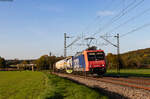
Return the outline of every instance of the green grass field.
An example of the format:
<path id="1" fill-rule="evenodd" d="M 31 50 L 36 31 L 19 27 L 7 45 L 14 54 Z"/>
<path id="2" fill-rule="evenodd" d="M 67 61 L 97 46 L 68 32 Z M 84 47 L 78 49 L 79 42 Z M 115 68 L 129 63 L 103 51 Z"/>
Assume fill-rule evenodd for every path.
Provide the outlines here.
<path id="1" fill-rule="evenodd" d="M 142 77 L 150 77 L 150 69 L 121 69 L 120 71 L 120 75 L 123 76 L 129 76 Z M 106 76 L 107 75 L 117 75 L 117 70 L 107 70 Z"/>
<path id="2" fill-rule="evenodd" d="M 85 86 L 77 84 L 69 80 L 53 75 L 46 73 L 40 72 L 22 71 L 23 72 L 15 71 L 3 71 L 5 72 L 0 72 L 0 99 L 107 99 L 110 97 L 105 96 L 98 92 Z M 121 69 L 120 71 L 120 75 L 123 76 L 127 76 L 146 77 L 150 77 L 150 69 Z M 117 75 L 117 74 L 116 70 L 107 70 L 106 76 L 107 75 Z"/>
<path id="3" fill-rule="evenodd" d="M 79 85 L 69 80 L 67 80 L 63 78 L 58 77 L 54 75 L 49 74 L 47 73 L 39 72 L 21 71 L 23 72 L 15 71 L 7 71 L 3 72 L 0 72 L 0 99 L 108 99 L 108 97 L 103 95 L 98 92 L 94 90 L 89 88 L 82 85 Z"/>
<path id="4" fill-rule="evenodd" d="M 49 82 L 49 87 L 45 96 L 46 99 L 110 99 L 106 96 L 105 96 L 94 90 L 82 85 L 79 85 L 69 80 L 64 79 L 56 76 L 54 75 L 48 75 L 49 79 L 50 79 Z"/>
<path id="5" fill-rule="evenodd" d="M 0 72 L 0 99 L 32 99 L 34 96 L 34 99 L 36 99 L 42 94 L 46 87 L 46 82 L 47 84 L 46 80 L 47 78 L 43 73 L 39 72 L 33 72 L 35 73 L 26 71 L 24 72 L 14 72 L 16 71 L 12 72 L 11 71 L 9 72 Z"/>

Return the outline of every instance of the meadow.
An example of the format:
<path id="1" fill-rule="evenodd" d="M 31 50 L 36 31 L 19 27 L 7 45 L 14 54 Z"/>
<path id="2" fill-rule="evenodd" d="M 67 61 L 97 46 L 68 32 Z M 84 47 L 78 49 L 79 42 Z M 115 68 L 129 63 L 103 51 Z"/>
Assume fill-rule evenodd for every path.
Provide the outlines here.
<path id="1" fill-rule="evenodd" d="M 109 97 L 105 96 L 97 91 L 82 85 L 80 85 L 71 81 L 54 75 L 47 73 L 40 72 L 22 71 L 21 72 L 17 71 L 3 71 L 5 72 L 0 72 L 0 99 L 109 99 L 107 98 Z"/>
<path id="2" fill-rule="evenodd" d="M 109 99 L 109 97 L 105 96 L 97 91 L 95 90 L 82 85 L 80 85 L 69 80 L 53 75 L 48 75 L 49 79 L 50 79 L 48 85 L 49 85 L 49 89 L 48 87 L 47 92 L 45 96 L 46 99 Z"/>
<path id="3" fill-rule="evenodd" d="M 119 75 L 124 76 L 128 76 L 141 77 L 150 77 L 150 69 L 120 69 L 120 71 Z M 111 70 L 108 69 L 106 74 L 104 75 L 118 75 L 117 70 L 115 69 L 109 69 Z"/>
<path id="4" fill-rule="evenodd" d="M 38 97 L 42 94 L 46 87 L 47 79 L 46 81 L 47 77 L 42 73 L 40 72 L 36 72 L 32 73 L 34 72 L 24 71 L 21 72 L 17 71 L 3 71 L 5 72 L 0 72 L 0 99 L 38 99 Z"/>

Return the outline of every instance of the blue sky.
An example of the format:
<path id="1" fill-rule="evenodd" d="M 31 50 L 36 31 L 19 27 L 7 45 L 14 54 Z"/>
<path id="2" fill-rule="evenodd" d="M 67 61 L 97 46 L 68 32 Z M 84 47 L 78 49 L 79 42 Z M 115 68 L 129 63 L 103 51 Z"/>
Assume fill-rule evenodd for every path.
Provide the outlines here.
<path id="1" fill-rule="evenodd" d="M 102 46 L 101 43 L 105 43 L 99 36 L 106 33 L 118 25 L 133 17 L 137 15 L 143 11 L 149 8 L 150 1 L 148 0 L 143 1 L 140 5 L 126 14 L 117 21 L 111 24 L 110 27 L 105 26 L 109 21 L 130 4 L 135 1 L 135 4 L 141 0 L 15 0 L 12 2 L 5 2 L 1 1 L 0 4 L 0 56 L 1 56 L 7 59 L 12 59 L 16 58 L 23 59 L 33 59 L 38 58 L 42 55 L 47 54 L 51 51 L 54 54 L 59 56 L 63 54 L 63 36 L 65 32 L 70 36 L 74 37 L 67 40 L 69 45 L 77 36 L 81 36 L 81 32 L 84 35 L 90 36 L 94 33 L 98 33 L 95 36 L 96 40 L 92 44 L 97 44 L 98 48 L 104 49 L 107 53 L 111 52 L 116 54 L 116 49 L 110 45 Z M 150 27 L 147 27 L 135 32 L 135 33 L 126 36 L 120 39 L 121 53 L 125 52 L 138 49 L 150 47 L 150 38 L 149 40 L 150 35 L 149 30 L 150 32 Z M 142 15 L 143 16 L 138 17 L 127 24 L 111 32 L 109 32 L 111 36 L 117 33 L 123 34 L 146 23 L 150 23 L 149 16 L 150 18 L 150 11 L 146 11 L 148 12 Z M 78 51 L 83 50 L 87 46 L 80 46 L 76 44 L 69 48 L 68 49 L 68 55 L 72 55 Z M 109 40 L 115 43 L 115 38 L 109 38 Z M 78 44 L 82 43 L 86 44 L 87 43 L 80 40 Z M 102 29 L 102 31 L 99 31 L 99 28 L 103 28 L 107 27 L 106 29 Z"/>

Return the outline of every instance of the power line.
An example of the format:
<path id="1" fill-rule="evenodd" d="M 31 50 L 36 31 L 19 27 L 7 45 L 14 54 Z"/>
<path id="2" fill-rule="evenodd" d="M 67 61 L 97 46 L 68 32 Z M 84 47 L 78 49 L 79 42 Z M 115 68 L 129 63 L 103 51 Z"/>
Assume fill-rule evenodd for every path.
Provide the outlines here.
<path id="1" fill-rule="evenodd" d="M 123 37 L 133 33 L 137 31 L 147 27 L 150 26 L 150 23 L 147 23 L 143 25 L 128 32 L 121 35 L 120 37 Z"/>
<path id="2" fill-rule="evenodd" d="M 128 32 L 121 35 L 120 38 L 121 38 L 128 35 L 140 30 L 149 26 L 150 26 L 150 22 L 148 23 L 147 23 L 132 30 Z M 113 41 L 108 40 L 105 38 L 103 37 L 115 37 L 113 36 L 99 36 L 102 38 L 106 41 L 109 42 L 107 41 L 111 42 Z"/>
<path id="3" fill-rule="evenodd" d="M 89 23 L 85 29 L 84 30 L 90 29 L 90 28 L 93 24 L 92 23 L 96 22 L 99 18 L 100 20 L 98 21 L 102 22 L 103 20 L 102 21 L 103 17 L 98 15 L 99 16 L 96 16 L 94 20 L 90 23 Z M 107 7 L 107 9 L 111 7 L 111 6 L 114 2 L 114 0 L 110 0 L 112 1 L 107 5 L 104 5 L 106 6 L 102 9 L 105 10 Z"/>
<path id="4" fill-rule="evenodd" d="M 150 22 L 148 23 L 147 23 L 143 25 L 132 30 L 128 32 L 121 35 L 120 38 L 121 38 L 128 35 L 133 33 L 137 31 L 147 27 L 150 26 Z M 102 36 L 101 35 L 101 37 L 102 37 Z M 112 36 L 111 35 L 111 37 L 112 37 Z M 107 39 L 106 38 L 106 40 L 107 40 Z M 110 42 L 110 41 L 109 40 L 109 42 Z"/>
<path id="5" fill-rule="evenodd" d="M 68 47 L 72 46 L 72 45 L 81 39 L 85 38 L 85 34 L 84 36 L 82 31 L 82 35 L 81 33 L 82 37 L 78 36 L 72 43 L 70 43 Z M 110 5 L 105 6 L 105 8 L 111 7 L 109 6 L 112 5 L 112 3 L 115 1 L 113 0 L 110 2 Z M 92 21 L 91 23 L 87 25 L 87 26 L 84 30 L 90 29 L 89 28 L 89 26 L 90 28 Z M 101 20 L 103 19 L 99 16 L 97 16 L 94 20 L 94 22 L 100 18 L 101 18 Z"/>
<path id="6" fill-rule="evenodd" d="M 144 0 L 142 0 L 132 7 L 130 8 L 130 6 L 132 6 L 135 2 L 133 2 L 130 4 L 125 8 L 124 13 L 122 14 L 122 11 L 120 12 L 119 14 L 112 18 L 112 20 L 110 22 L 107 23 L 103 26 L 103 30 L 109 27 L 112 25 L 112 23 L 113 23 L 118 20 L 125 15 L 140 5 L 141 3 L 144 2 Z M 96 35 L 98 32 L 94 33 L 93 35 Z M 128 9 L 129 7 L 130 9 Z M 133 0 L 136 1 L 136 0 Z M 127 10 L 126 9 L 127 9 Z M 126 10 L 126 11 L 125 11 Z M 120 13 L 121 13 L 121 14 Z M 116 19 L 115 19 L 116 18 Z M 101 30 L 102 31 L 102 30 Z"/>
<path id="7" fill-rule="evenodd" d="M 110 31 L 108 32 L 111 32 L 116 29 L 119 28 L 124 25 L 128 23 L 129 22 L 130 22 L 135 19 L 143 15 L 145 15 L 143 14 L 149 11 L 150 11 L 150 8 L 149 8 L 147 9 L 135 16 L 129 19 L 123 23 L 114 28 Z M 122 37 L 126 35 L 139 30 L 145 27 L 149 26 L 149 22 L 148 24 L 145 24 L 140 27 L 137 28 L 132 30 L 131 31 L 124 34 L 119 37 Z M 135 5 L 134 7 L 135 7 L 144 1 L 145 0 L 142 0 L 142 1 Z M 106 35 L 108 33 L 107 31 Z M 133 8 L 133 7 L 132 6 L 132 8 Z"/>
<path id="8" fill-rule="evenodd" d="M 135 16 L 120 24 L 114 28 L 109 31 L 110 32 L 111 32 L 117 29 L 130 22 L 137 18 L 141 17 L 142 16 L 149 11 L 150 11 L 150 8 L 147 9 Z"/>
<path id="9" fill-rule="evenodd" d="M 127 7 L 125 8 L 108 22 L 111 21 L 105 24 L 103 30 L 109 27 L 108 26 L 111 26 L 113 22 L 114 23 L 115 21 L 119 20 L 122 16 L 126 15 L 128 13 L 133 10 L 133 9 L 136 8 L 137 6 L 140 5 L 144 0 L 141 0 L 140 2 L 136 3 L 136 0 L 134 0 L 132 3 L 129 4 Z M 81 38 L 80 36 L 76 38 L 71 44 L 69 44 L 69 46 L 72 46 L 73 44 L 80 40 Z M 82 34 L 82 38 L 87 37 L 86 36 Z M 93 35 L 96 35 L 98 32 L 94 33 Z M 135 3 L 136 3 L 136 4 Z M 134 4 L 135 4 L 135 5 Z M 133 6 L 134 5 L 134 6 Z"/>
<path id="10" fill-rule="evenodd" d="M 116 18 L 123 14 L 122 11 L 124 11 L 134 4 L 136 1 L 136 0 L 133 1 L 133 2 L 129 4 L 126 8 L 123 8 L 125 9 L 121 11 L 116 15 L 112 18 L 111 18 L 109 22 L 108 20 L 108 24 L 107 22 L 103 27 L 104 29 L 106 25 L 109 24 Z M 97 32 L 94 34 L 92 35 L 96 35 L 100 30 L 101 32 L 100 27 Z"/>
<path id="11" fill-rule="evenodd" d="M 118 20 L 120 18 L 135 8 L 143 2 L 145 0 L 142 0 L 135 5 L 126 11 L 119 17 L 118 16 Z M 142 26 L 132 30 L 133 31 L 127 32 L 126 34 L 119 36 L 122 37 L 129 34 L 139 30 L 150 25 L 150 22 L 149 24 L 145 24 Z M 144 13 L 148 11 L 146 10 L 144 11 L 142 12 Z M 113 22 L 117 21 L 117 19 L 113 21 Z M 107 39 L 104 40 L 109 41 Z M 110 40 L 109 42 L 111 43 Z M 148 8 L 148 10 L 149 10 L 149 9 Z M 126 20 L 126 22 L 127 22 L 127 21 Z M 111 22 L 111 24 L 112 24 L 112 23 Z M 108 26 L 107 25 L 107 27 L 108 27 Z M 106 32 L 106 34 L 107 34 L 107 33 Z M 112 42 L 112 44 L 113 44 L 113 43 Z"/>

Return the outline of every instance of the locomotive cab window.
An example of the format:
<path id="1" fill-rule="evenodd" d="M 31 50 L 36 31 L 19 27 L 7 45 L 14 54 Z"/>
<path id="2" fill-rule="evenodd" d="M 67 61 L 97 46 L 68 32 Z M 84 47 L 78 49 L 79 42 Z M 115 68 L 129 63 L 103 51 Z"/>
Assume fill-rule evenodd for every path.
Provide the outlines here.
<path id="1" fill-rule="evenodd" d="M 88 60 L 91 61 L 95 61 L 96 57 L 95 58 L 95 53 L 94 52 L 90 52 L 89 54 L 88 52 Z"/>
<path id="2" fill-rule="evenodd" d="M 102 52 L 89 52 L 88 55 L 88 59 L 89 61 L 93 61 L 104 60 L 104 53 Z"/>
<path id="3" fill-rule="evenodd" d="M 104 60 L 104 53 L 102 52 L 97 52 L 96 55 L 96 60 Z"/>

